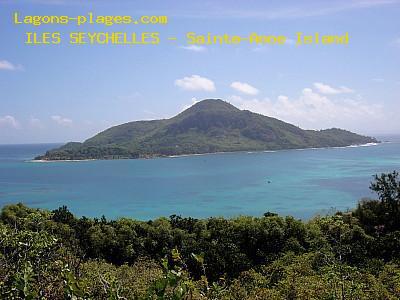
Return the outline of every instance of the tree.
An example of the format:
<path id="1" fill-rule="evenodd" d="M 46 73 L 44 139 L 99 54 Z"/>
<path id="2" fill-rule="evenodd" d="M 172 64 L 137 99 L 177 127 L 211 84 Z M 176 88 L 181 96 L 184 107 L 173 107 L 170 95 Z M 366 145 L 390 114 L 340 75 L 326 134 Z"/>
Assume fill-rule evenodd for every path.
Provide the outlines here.
<path id="1" fill-rule="evenodd" d="M 377 175 L 374 176 L 375 182 L 371 183 L 370 189 L 377 193 L 379 198 L 386 207 L 388 213 L 391 217 L 396 219 L 399 215 L 400 207 L 400 183 L 399 172 L 393 171 L 392 173 Z M 399 226 L 399 220 L 391 220 L 395 222 L 393 225 Z M 396 227 L 397 230 L 400 227 Z"/>
<path id="2" fill-rule="evenodd" d="M 75 221 L 74 215 L 68 210 L 67 206 L 62 206 L 57 209 L 52 211 L 53 215 L 52 219 L 56 222 L 72 225 Z"/>
<path id="3" fill-rule="evenodd" d="M 378 200 L 362 200 L 353 214 L 361 223 L 366 231 L 370 233 L 375 233 L 377 236 L 388 233 L 393 231 L 400 230 L 400 183 L 399 172 L 393 171 L 392 173 L 382 174 L 374 176 L 374 180 L 369 187 L 372 191 L 376 192 L 378 196 Z"/>

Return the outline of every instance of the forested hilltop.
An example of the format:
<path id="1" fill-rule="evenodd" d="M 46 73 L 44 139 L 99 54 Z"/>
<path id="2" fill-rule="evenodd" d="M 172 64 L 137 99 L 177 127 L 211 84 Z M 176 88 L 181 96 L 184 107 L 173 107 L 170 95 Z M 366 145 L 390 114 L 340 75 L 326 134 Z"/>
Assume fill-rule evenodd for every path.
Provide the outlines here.
<path id="1" fill-rule="evenodd" d="M 339 212 L 332 216 L 321 216 L 305 222 L 289 217 L 281 217 L 269 212 L 262 217 L 243 216 L 231 219 L 220 218 L 198 219 L 180 217 L 175 215 L 146 222 L 125 218 L 117 220 L 76 218 L 64 207 L 51 211 L 30 208 L 20 204 L 3 207 L 0 216 L 0 299 L 241 299 L 400 299 L 400 179 L 397 172 L 376 176 L 370 188 L 377 193 L 378 200 L 362 200 L 352 212 Z"/>
<path id="2" fill-rule="evenodd" d="M 209 99 L 201 101 L 172 118 L 160 120 L 131 122 L 110 128 L 81 143 L 72 142 L 37 157 L 36 160 L 68 160 L 101 159 L 141 158 L 177 155 L 240 151 L 254 151 L 345 146 L 378 142 L 374 138 L 363 136 L 344 130 L 334 128 L 320 131 L 305 130 L 277 119 L 258 114 L 245 110 L 241 110 L 228 103 L 218 99 Z"/>

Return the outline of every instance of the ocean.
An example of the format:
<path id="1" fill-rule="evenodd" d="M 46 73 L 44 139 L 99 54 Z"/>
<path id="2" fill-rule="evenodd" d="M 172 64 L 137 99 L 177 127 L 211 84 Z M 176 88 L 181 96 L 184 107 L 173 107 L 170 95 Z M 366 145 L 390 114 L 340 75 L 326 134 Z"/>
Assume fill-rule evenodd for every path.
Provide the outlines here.
<path id="1" fill-rule="evenodd" d="M 308 219 L 316 215 L 330 214 L 338 210 L 346 210 L 354 208 L 362 197 L 372 198 L 376 196 L 368 189 L 374 174 L 396 170 L 400 170 L 400 141 L 375 145 L 341 148 L 290 150 L 271 152 L 239 153 L 228 153 L 151 159 L 67 162 L 29 162 L 33 157 L 57 146 L 56 144 L 20 145 L 0 145 L 0 206 L 20 202 L 32 207 L 52 209 L 65 205 L 77 216 L 98 217 L 104 215 L 108 218 L 130 217 L 142 220 L 146 220 L 174 214 L 199 218 L 218 216 L 230 217 L 241 215 L 259 216 L 268 211 L 303 219 Z"/>

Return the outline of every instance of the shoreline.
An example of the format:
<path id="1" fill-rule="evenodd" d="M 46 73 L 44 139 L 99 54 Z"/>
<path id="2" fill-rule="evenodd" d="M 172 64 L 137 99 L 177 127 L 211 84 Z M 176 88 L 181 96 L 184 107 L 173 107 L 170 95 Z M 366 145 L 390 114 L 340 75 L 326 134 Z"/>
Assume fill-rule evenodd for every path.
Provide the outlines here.
<path id="1" fill-rule="evenodd" d="M 99 159 L 90 159 L 74 160 L 39 160 L 31 159 L 33 160 L 28 160 L 24 162 L 39 163 L 44 163 L 61 162 L 79 162 L 92 161 L 101 160 Z"/>
<path id="2" fill-rule="evenodd" d="M 156 156 L 149 158 L 136 158 L 114 159 L 98 159 L 66 160 L 33 160 L 35 159 L 25 161 L 25 162 L 38 163 L 45 163 L 66 162 L 86 162 L 91 161 L 124 160 L 142 160 L 164 158 L 177 158 L 191 156 L 215 155 L 222 154 L 227 154 L 244 153 L 248 154 L 259 153 L 272 153 L 284 151 L 301 151 L 310 150 L 333 149 L 338 149 L 353 148 L 364 147 L 377 146 L 381 144 L 391 143 L 393 142 L 379 142 L 377 143 L 372 142 L 364 144 L 357 144 L 345 146 L 321 147 L 297 148 L 288 149 L 268 150 L 244 151 L 246 150 L 240 151 L 228 151 L 214 152 L 202 153 L 184 154 L 178 155 L 160 156 Z"/>
<path id="3" fill-rule="evenodd" d="M 371 143 L 362 144 L 358 144 L 346 146 L 321 147 L 298 148 L 285 149 L 271 150 L 266 150 L 244 151 L 231 151 L 219 152 L 215 152 L 196 154 L 185 154 L 179 155 L 165 156 L 161 156 L 157 158 L 176 158 L 188 156 L 197 156 L 208 155 L 227 154 L 244 153 L 248 154 L 261 153 L 271 153 L 287 151 L 298 151 L 311 150 L 332 149 L 354 148 L 363 147 L 365 147 L 376 146 L 380 144 L 390 143 L 392 142 L 383 142 L 375 143 L 371 142 Z"/>

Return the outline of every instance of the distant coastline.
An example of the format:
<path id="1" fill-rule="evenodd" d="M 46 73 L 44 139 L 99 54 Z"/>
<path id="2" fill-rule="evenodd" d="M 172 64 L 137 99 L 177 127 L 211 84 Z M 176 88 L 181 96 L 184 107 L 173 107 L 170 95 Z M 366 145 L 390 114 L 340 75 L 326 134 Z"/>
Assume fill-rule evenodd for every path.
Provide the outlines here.
<path id="1" fill-rule="evenodd" d="M 70 142 L 58 148 L 50 150 L 34 159 L 52 161 L 98 159 L 128 159 L 166 157 L 194 154 L 202 154 L 232 152 L 240 152 L 311 148 L 340 147 L 380 142 L 375 138 L 361 135 L 344 129 L 334 128 L 315 130 L 306 130 L 278 119 L 240 109 L 227 102 L 220 99 L 205 99 L 195 104 L 172 118 L 147 121 L 135 121 L 111 127 L 82 142 Z"/>
<path id="2" fill-rule="evenodd" d="M 100 159 L 90 159 L 74 160 L 38 160 L 32 159 L 25 162 L 41 163 L 45 163 L 60 162 L 80 162 L 91 161 L 102 160 Z"/>
<path id="3" fill-rule="evenodd" d="M 333 149 L 351 148 L 364 147 L 377 146 L 380 144 L 389 143 L 393 143 L 395 142 L 386 141 L 385 142 L 369 143 L 361 144 L 357 144 L 346 146 L 321 147 L 298 148 L 288 149 L 269 150 L 251 151 L 223 151 L 219 152 L 199 153 L 185 154 L 179 155 L 159 156 L 155 156 L 144 158 L 145 157 L 135 158 L 125 158 L 122 160 L 142 160 L 164 158 L 175 158 L 197 156 L 212 155 L 227 154 L 246 153 L 250 154 L 261 153 L 272 153 L 284 151 L 299 151 L 310 150 Z M 77 162 L 100 161 L 105 161 L 116 160 L 114 159 L 80 159 L 82 160 L 77 159 L 73 160 L 42 160 L 44 159 L 38 160 L 32 159 L 25 162 L 42 163 L 70 162 Z"/>

